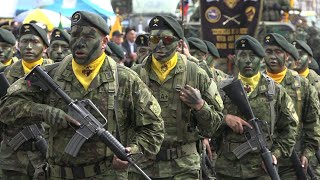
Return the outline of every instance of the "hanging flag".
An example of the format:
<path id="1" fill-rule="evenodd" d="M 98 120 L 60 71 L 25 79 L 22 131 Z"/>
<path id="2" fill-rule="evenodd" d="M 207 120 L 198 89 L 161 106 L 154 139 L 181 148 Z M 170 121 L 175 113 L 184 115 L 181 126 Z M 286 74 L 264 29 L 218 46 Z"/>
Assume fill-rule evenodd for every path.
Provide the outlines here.
<path id="1" fill-rule="evenodd" d="M 122 29 L 120 17 L 121 16 L 117 15 L 116 18 L 115 22 L 111 28 L 109 35 L 110 38 L 112 38 L 112 34 L 113 32 L 118 30 L 118 31 L 122 32 Z"/>
<path id="2" fill-rule="evenodd" d="M 180 13 L 183 9 L 183 15 L 186 16 L 187 16 L 188 12 L 189 4 L 189 0 L 182 0 L 180 2 Z M 182 9 L 181 2 L 183 1 L 183 7 Z"/>

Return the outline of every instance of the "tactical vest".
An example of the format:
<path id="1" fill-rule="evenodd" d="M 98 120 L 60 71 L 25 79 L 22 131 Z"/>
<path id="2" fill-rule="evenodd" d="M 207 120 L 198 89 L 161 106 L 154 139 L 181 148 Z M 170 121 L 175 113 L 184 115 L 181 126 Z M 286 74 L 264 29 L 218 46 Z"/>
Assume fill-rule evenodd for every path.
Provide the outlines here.
<path id="1" fill-rule="evenodd" d="M 121 143 L 118 124 L 117 120 L 117 112 L 116 112 L 118 104 L 117 101 L 117 94 L 119 85 L 118 78 L 118 66 L 115 61 L 111 60 L 108 59 L 111 58 L 107 56 L 105 60 L 109 62 L 112 71 L 115 78 L 115 80 L 107 83 L 105 83 L 99 87 L 99 94 L 103 95 L 104 97 L 106 93 L 108 94 L 107 101 L 107 107 L 108 111 L 107 114 L 107 118 L 108 120 L 106 129 L 109 130 Z M 67 83 L 64 79 L 64 81 L 58 81 L 58 79 L 61 79 L 61 75 L 63 75 L 63 73 L 68 64 L 72 59 L 72 55 L 68 55 L 58 66 L 56 71 L 53 76 L 53 80 L 58 84 L 63 91 L 71 91 L 71 83 Z M 50 93 L 49 101 L 49 105 L 55 107 L 56 107 L 57 103 L 57 97 L 54 93 Z M 52 133 L 50 128 L 49 137 L 49 144 L 53 144 L 53 139 L 54 133 Z M 106 157 L 108 157 L 112 155 L 112 151 L 106 146 L 105 153 Z M 53 147 L 49 145 L 49 157 L 52 157 Z"/>
<path id="2" fill-rule="evenodd" d="M 176 117 L 176 132 L 177 142 L 185 142 L 193 138 L 187 137 L 191 135 L 191 134 L 187 132 L 194 131 L 196 126 L 195 121 L 192 120 L 192 115 L 191 111 L 188 112 L 187 119 L 183 119 L 183 106 L 187 106 L 180 100 L 179 92 L 176 90 L 184 86 L 187 84 L 195 88 L 199 86 L 197 75 L 194 73 L 198 71 L 198 65 L 188 60 L 186 56 L 179 54 L 180 58 L 181 56 L 186 67 L 187 67 L 185 72 L 175 74 L 172 80 L 172 88 L 170 89 L 163 88 L 159 89 L 160 95 L 159 104 L 161 104 L 161 99 L 164 98 L 168 101 L 167 104 L 170 108 L 170 110 L 175 111 Z M 138 66 L 137 72 L 142 81 L 143 81 L 149 88 L 151 84 L 148 73 L 142 66 Z M 162 97 L 161 92 L 171 95 L 174 97 Z M 175 68 L 181 68 L 176 66 Z"/>

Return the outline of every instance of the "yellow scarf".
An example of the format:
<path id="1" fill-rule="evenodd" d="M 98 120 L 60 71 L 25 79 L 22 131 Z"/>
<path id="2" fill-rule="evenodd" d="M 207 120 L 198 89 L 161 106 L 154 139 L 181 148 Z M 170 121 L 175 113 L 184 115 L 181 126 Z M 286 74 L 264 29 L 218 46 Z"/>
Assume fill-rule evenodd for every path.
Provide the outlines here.
<path id="1" fill-rule="evenodd" d="M 28 62 L 24 60 L 22 60 L 22 66 L 25 74 L 29 73 L 34 67 L 38 65 L 42 65 L 44 60 L 42 59 L 44 58 L 40 58 L 40 59 L 34 62 Z"/>
<path id="2" fill-rule="evenodd" d="M 154 56 L 152 56 L 152 62 L 151 66 L 154 71 L 162 83 L 164 81 L 171 71 L 176 65 L 178 60 L 178 53 L 175 53 L 175 54 L 171 59 L 164 63 L 161 63 L 154 58 Z"/>
<path id="3" fill-rule="evenodd" d="M 11 59 L 6 62 L 2 63 L 4 66 L 8 66 L 12 64 L 13 60 L 14 59 Z"/>
<path id="4" fill-rule="evenodd" d="M 271 73 L 267 71 L 266 70 L 267 75 L 271 77 L 276 83 L 280 84 L 284 78 L 286 74 L 287 70 L 287 68 L 284 68 L 286 69 L 281 72 L 276 74 Z"/>
<path id="5" fill-rule="evenodd" d="M 238 77 L 241 81 L 245 87 L 248 86 L 250 87 L 250 92 L 247 92 L 248 96 L 252 93 L 257 86 L 260 80 L 261 75 L 259 71 L 257 74 L 252 77 L 248 78 L 243 76 L 239 73 L 239 76 Z"/>
<path id="6" fill-rule="evenodd" d="M 83 86 L 85 90 L 87 90 L 92 81 L 96 76 L 98 74 L 101 67 L 104 62 L 105 58 L 106 58 L 106 54 L 103 52 L 101 56 L 87 65 L 80 65 L 76 63 L 74 59 L 72 59 L 72 68 L 74 73 L 76 77 Z"/>
<path id="7" fill-rule="evenodd" d="M 304 72 L 298 74 L 301 76 L 307 78 L 308 75 L 310 71 L 308 67 Z"/>

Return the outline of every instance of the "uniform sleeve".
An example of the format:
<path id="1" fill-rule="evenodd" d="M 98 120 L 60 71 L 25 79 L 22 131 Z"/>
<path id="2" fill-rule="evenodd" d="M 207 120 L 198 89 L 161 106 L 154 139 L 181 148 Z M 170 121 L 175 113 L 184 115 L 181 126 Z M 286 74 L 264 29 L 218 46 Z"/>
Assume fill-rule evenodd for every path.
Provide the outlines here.
<path id="1" fill-rule="evenodd" d="M 129 146 L 133 147 L 134 151 L 140 151 L 147 154 L 152 155 L 156 154 L 159 152 L 162 142 L 164 138 L 164 124 L 163 120 L 161 116 L 161 110 L 160 106 L 155 98 L 151 93 L 148 87 L 144 84 L 140 78 L 139 79 L 137 74 L 134 79 L 132 95 L 133 99 L 134 119 L 135 125 L 134 130 L 135 132 L 131 142 L 129 142 Z"/>
<path id="2" fill-rule="evenodd" d="M 278 95 L 277 103 L 276 106 L 277 110 L 279 113 L 275 126 L 273 141 L 274 141 L 271 150 L 273 155 L 274 155 L 278 158 L 282 156 L 283 157 L 288 157 L 290 156 L 296 141 L 296 137 L 298 132 L 298 123 L 299 125 L 298 117 L 293 104 L 292 100 L 283 87 L 278 86 L 280 89 Z"/>
<path id="3" fill-rule="evenodd" d="M 41 109 L 36 109 L 42 106 L 38 103 L 41 103 L 42 99 L 42 93 L 39 88 L 32 86 L 28 86 L 26 82 L 23 77 L 11 85 L 8 89 L 8 93 L 1 101 L 0 107 L 1 121 L 2 122 L 7 125 L 10 125 L 14 123 L 25 123 L 25 118 L 33 117 L 33 123 L 38 123 L 34 121 L 42 121 L 41 113 Z"/>
<path id="4" fill-rule="evenodd" d="M 205 101 L 205 102 L 202 108 L 198 111 L 193 111 L 193 114 L 197 122 L 197 126 L 202 135 L 206 137 L 212 137 L 213 135 L 217 130 L 220 126 L 222 122 L 223 116 L 222 109 L 223 111 L 223 103 L 217 88 L 217 86 L 213 80 L 210 80 L 208 76 L 206 75 L 204 70 L 200 69 L 203 73 L 199 73 L 199 89 L 201 93 L 202 97 Z"/>
<path id="5" fill-rule="evenodd" d="M 316 90 L 314 86 L 307 82 L 305 86 L 308 89 L 306 91 L 308 92 L 307 96 L 307 100 L 304 105 L 302 123 L 303 123 L 302 127 L 303 127 L 301 140 L 302 138 L 302 152 L 308 159 L 315 154 L 315 150 L 319 148 L 320 138 L 320 134 L 319 113 L 319 108 L 320 108 L 317 90 Z"/>

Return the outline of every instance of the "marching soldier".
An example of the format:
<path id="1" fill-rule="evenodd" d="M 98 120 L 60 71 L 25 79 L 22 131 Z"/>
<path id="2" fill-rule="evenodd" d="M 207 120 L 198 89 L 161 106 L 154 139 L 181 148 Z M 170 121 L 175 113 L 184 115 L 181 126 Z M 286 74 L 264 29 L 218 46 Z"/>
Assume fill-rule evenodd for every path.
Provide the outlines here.
<path id="1" fill-rule="evenodd" d="M 1 28 L 0 29 L 0 72 L 3 67 L 8 66 L 14 63 L 19 60 L 14 56 L 14 55 L 16 40 L 15 36 L 9 31 L 5 29 Z"/>
<path id="2" fill-rule="evenodd" d="M 70 35 L 66 32 L 64 30 L 58 29 L 54 29 L 52 33 L 51 34 L 50 41 L 50 45 L 48 49 L 48 54 L 50 59 L 51 59 L 55 62 L 61 62 L 67 55 L 71 54 L 71 51 L 69 47 L 70 39 Z"/>

